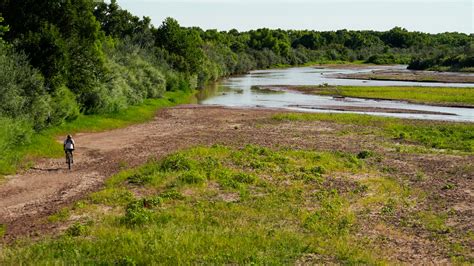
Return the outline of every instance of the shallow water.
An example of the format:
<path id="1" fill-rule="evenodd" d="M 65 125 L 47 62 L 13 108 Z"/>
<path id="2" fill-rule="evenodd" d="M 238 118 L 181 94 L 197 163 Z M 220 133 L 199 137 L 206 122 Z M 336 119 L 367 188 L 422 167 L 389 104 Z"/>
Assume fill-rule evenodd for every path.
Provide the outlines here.
<path id="1" fill-rule="evenodd" d="M 388 86 L 415 86 L 448 87 L 474 87 L 473 84 L 415 82 L 393 81 L 371 81 L 352 79 L 340 79 L 329 77 L 329 75 L 340 73 L 360 73 L 378 70 L 402 70 L 406 66 L 382 66 L 359 69 L 343 69 L 306 67 L 282 69 L 263 70 L 253 71 L 246 75 L 231 77 L 213 85 L 209 86 L 198 95 L 199 103 L 207 105 L 219 105 L 235 107 L 251 107 L 282 108 L 290 110 L 310 112 L 356 113 L 406 118 L 433 120 L 465 121 L 474 122 L 474 109 L 470 108 L 442 107 L 407 103 L 402 101 L 373 100 L 354 98 L 336 98 L 328 96 L 307 95 L 295 92 L 266 93 L 249 89 L 255 85 L 259 86 L 282 85 L 318 85 L 327 83 L 331 85 Z M 333 110 L 339 107 L 354 107 L 359 108 L 363 107 L 411 110 L 412 113 L 399 112 L 395 113 L 375 112 L 345 111 Z M 444 114 L 425 114 L 413 113 L 413 110 L 427 112 L 439 112 Z"/>

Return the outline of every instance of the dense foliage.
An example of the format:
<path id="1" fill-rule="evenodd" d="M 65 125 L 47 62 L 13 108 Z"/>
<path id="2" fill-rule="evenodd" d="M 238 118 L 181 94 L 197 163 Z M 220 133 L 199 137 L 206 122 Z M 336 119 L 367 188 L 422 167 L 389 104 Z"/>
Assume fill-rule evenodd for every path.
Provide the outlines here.
<path id="1" fill-rule="evenodd" d="M 443 71 L 447 70 L 452 71 L 459 71 L 474 72 L 474 43 L 471 39 L 471 42 L 462 47 L 449 52 L 438 51 L 424 57 L 419 57 L 412 60 L 408 67 L 409 69 L 420 70 L 438 70 Z"/>
<path id="2" fill-rule="evenodd" d="M 20 1 L 0 0 L 0 118 L 5 124 L 17 129 L 9 139 L 3 139 L 4 147 L 14 146 L 25 140 L 20 133 L 31 130 L 38 131 L 76 118 L 80 113 L 89 114 L 117 112 L 150 98 L 160 98 L 165 91 L 190 91 L 218 78 L 259 68 L 267 68 L 280 65 L 296 65 L 308 63 L 338 60 L 345 61 L 363 61 L 376 64 L 397 63 L 411 63 L 410 67 L 416 69 L 436 68 L 473 69 L 472 46 L 474 36 L 458 33 L 429 34 L 409 31 L 398 27 L 386 32 L 341 30 L 321 32 L 306 30 L 283 30 L 259 29 L 246 32 L 205 30 L 196 27 L 182 28 L 176 20 L 168 18 L 156 28 L 148 17 L 140 18 L 121 8 L 114 0 L 110 3 L 88 0 L 56 0 L 44 1 L 26 0 Z"/>

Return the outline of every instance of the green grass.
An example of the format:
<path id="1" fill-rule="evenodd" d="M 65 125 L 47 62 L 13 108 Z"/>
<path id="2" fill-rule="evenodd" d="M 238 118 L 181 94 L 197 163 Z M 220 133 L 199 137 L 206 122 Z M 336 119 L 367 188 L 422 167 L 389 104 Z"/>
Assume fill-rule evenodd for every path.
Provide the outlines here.
<path id="1" fill-rule="evenodd" d="M 363 197 L 363 193 L 349 186 L 338 187 L 331 180 L 340 174 L 372 171 L 354 154 L 283 149 L 278 151 L 250 145 L 242 149 L 234 149 L 217 145 L 212 147 L 198 147 L 171 155 L 161 161 L 151 162 L 137 169 L 125 171 L 109 179 L 104 190 L 93 194 L 88 201 L 79 208 L 71 208 L 71 215 L 78 217 L 87 217 L 74 222 L 62 236 L 33 243 L 26 240 L 4 248 L 0 253 L 0 264 L 157 264 L 293 264 L 305 256 L 313 256 L 317 258 L 315 262 L 328 262 L 350 264 L 381 264 L 385 261 L 358 236 L 358 217 L 351 207 Z"/>
<path id="2" fill-rule="evenodd" d="M 61 143 L 55 141 L 58 136 L 80 132 L 95 132 L 109 130 L 124 127 L 132 124 L 145 122 L 153 118 L 157 110 L 161 108 L 189 102 L 192 96 L 191 93 L 179 92 L 166 92 L 163 98 L 155 99 L 147 99 L 141 104 L 136 106 L 132 106 L 121 112 L 101 115 L 81 115 L 75 120 L 43 131 L 39 133 L 33 133 L 25 137 L 25 141 L 20 145 L 4 149 L 0 158 L 0 176 L 16 172 L 19 167 L 28 167 L 35 158 L 46 157 L 58 157 L 63 156 L 63 151 Z M 3 141 L 9 141 L 2 138 L 8 138 L 7 133 L 0 135 L 0 148 Z"/>
<path id="3" fill-rule="evenodd" d="M 368 126 L 380 130 L 381 134 L 403 141 L 415 142 L 428 148 L 443 149 L 467 152 L 474 152 L 474 124 L 470 123 L 455 123 L 428 121 L 404 120 L 400 119 L 365 115 L 353 114 L 329 114 L 325 113 L 317 114 L 307 114 L 286 113 L 273 116 L 274 120 L 287 121 L 329 121 L 344 124 L 364 126 Z"/>
<path id="4" fill-rule="evenodd" d="M 440 87 L 407 87 L 385 86 L 381 87 L 363 86 L 339 86 L 335 87 L 323 86 L 303 86 L 296 89 L 310 93 L 322 95 L 340 96 L 349 97 L 366 98 L 381 99 L 404 100 L 419 103 L 444 104 L 447 105 L 467 105 L 474 106 L 474 88 L 462 88 Z"/>

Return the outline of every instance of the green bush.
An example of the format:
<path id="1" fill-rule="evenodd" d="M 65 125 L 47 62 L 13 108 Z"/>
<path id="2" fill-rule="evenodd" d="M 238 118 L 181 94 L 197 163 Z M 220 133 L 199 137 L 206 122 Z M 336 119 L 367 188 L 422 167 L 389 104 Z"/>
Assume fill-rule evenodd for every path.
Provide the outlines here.
<path id="1" fill-rule="evenodd" d="M 50 97 L 47 93 L 42 76 L 39 72 L 31 67 L 28 62 L 26 56 L 15 52 L 12 48 L 8 47 L 5 43 L 0 42 L 0 116 L 15 118 L 22 116 L 30 118 L 33 123 L 34 128 L 41 129 L 46 126 L 52 109 L 50 103 Z"/>
<path id="2" fill-rule="evenodd" d="M 66 87 L 63 86 L 58 89 L 54 93 L 51 101 L 53 109 L 54 109 L 50 117 L 50 121 L 52 125 L 57 125 L 65 121 L 71 121 L 76 119 L 79 115 L 79 107 L 76 101 L 75 95 Z"/>
<path id="3" fill-rule="evenodd" d="M 0 128 L 0 174 L 8 174 L 13 172 L 17 163 L 22 159 L 22 154 L 18 152 L 19 148 L 23 146 L 29 144 L 34 133 L 32 122 L 28 119 L 21 117 L 16 119 L 3 117 L 0 116 L 0 124 L 2 125 Z"/>

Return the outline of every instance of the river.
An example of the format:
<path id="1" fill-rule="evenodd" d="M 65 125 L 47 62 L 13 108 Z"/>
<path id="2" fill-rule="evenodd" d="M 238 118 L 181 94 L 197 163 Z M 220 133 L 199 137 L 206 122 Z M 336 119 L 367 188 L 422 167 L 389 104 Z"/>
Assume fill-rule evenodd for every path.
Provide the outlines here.
<path id="1" fill-rule="evenodd" d="M 210 105 L 219 105 L 233 107 L 247 107 L 280 108 L 288 110 L 309 112 L 356 113 L 403 118 L 470 122 L 474 122 L 474 108 L 444 107 L 409 103 L 404 101 L 374 100 L 355 98 L 336 98 L 328 96 L 309 95 L 296 92 L 265 93 L 261 91 L 252 90 L 251 86 L 265 86 L 280 85 L 284 86 L 299 85 L 319 85 L 323 84 L 336 85 L 365 86 L 419 86 L 442 87 L 474 87 L 473 83 L 443 83 L 421 82 L 389 81 L 362 80 L 352 79 L 341 79 L 330 77 L 334 74 L 345 73 L 357 73 L 391 69 L 398 70 L 404 69 L 406 66 L 374 66 L 376 67 L 353 68 L 330 68 L 298 67 L 282 69 L 256 70 L 244 75 L 231 77 L 209 86 L 198 94 L 199 104 Z M 365 108 L 378 109 L 380 111 L 357 111 Z M 348 111 L 345 109 L 353 109 Z"/>

